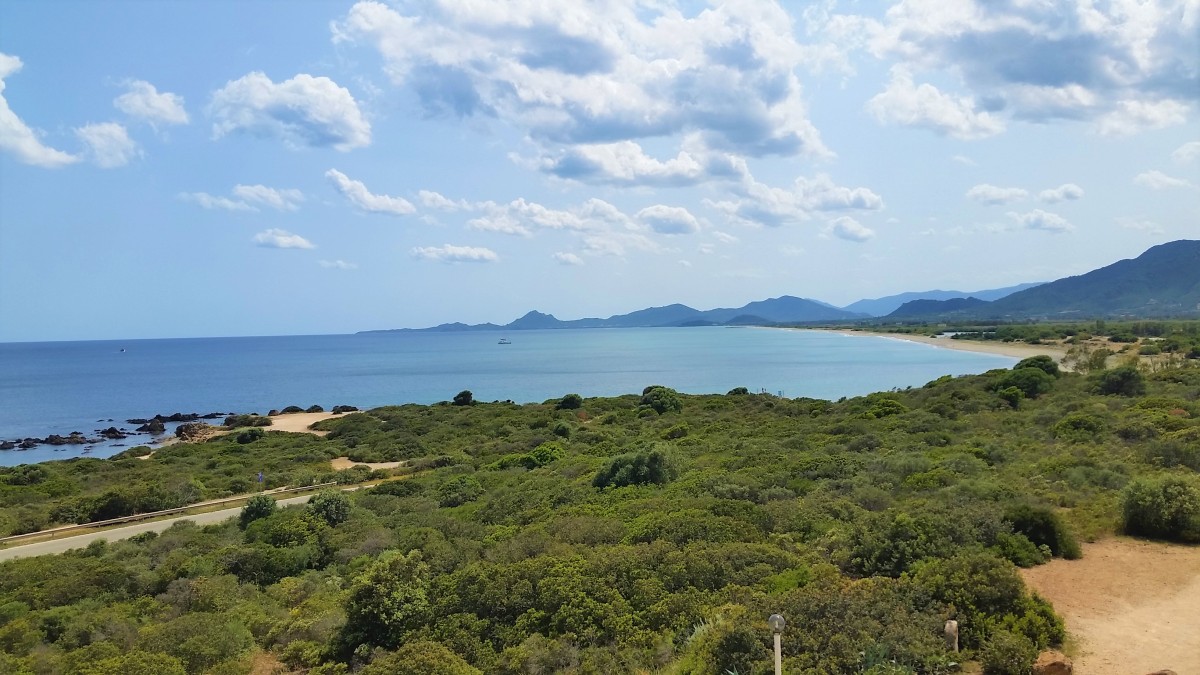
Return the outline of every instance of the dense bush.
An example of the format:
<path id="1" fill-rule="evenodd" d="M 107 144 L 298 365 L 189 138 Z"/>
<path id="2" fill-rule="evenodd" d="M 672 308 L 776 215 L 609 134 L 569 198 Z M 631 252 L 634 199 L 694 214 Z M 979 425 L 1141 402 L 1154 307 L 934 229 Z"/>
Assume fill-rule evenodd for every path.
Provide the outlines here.
<path id="1" fill-rule="evenodd" d="M 569 410 L 581 408 L 583 404 L 583 398 L 581 395 L 572 393 L 562 397 L 556 405 L 556 409 L 565 409 Z"/>
<path id="2" fill-rule="evenodd" d="M 247 500 L 240 513 L 239 518 L 239 524 L 244 529 L 252 522 L 268 517 L 276 512 L 277 506 L 275 499 L 267 495 L 254 495 Z"/>
<path id="3" fill-rule="evenodd" d="M 242 427 L 262 427 L 271 425 L 272 421 L 269 417 L 250 414 L 244 414 L 240 415 L 231 415 L 226 417 L 223 422 L 224 426 L 231 428 Z"/>
<path id="4" fill-rule="evenodd" d="M 1146 390 L 1145 378 L 1135 365 L 1126 365 L 1099 373 L 1094 379 L 1096 390 L 1102 395 L 1137 396 L 1144 394 Z"/>
<path id="5" fill-rule="evenodd" d="M 1030 675 L 1034 661 L 1039 653 L 1034 643 L 1024 636 L 1001 629 L 992 635 L 980 651 L 980 658 L 986 675 Z"/>
<path id="6" fill-rule="evenodd" d="M 653 449 L 616 456 L 595 477 L 592 484 L 596 487 L 621 487 L 642 484 L 664 484 L 674 479 L 679 474 L 676 465 L 664 450 Z"/>
<path id="7" fill-rule="evenodd" d="M 678 412 L 682 410 L 682 402 L 675 390 L 664 386 L 652 385 L 643 390 L 641 404 L 660 414 L 668 412 Z"/>
<path id="8" fill-rule="evenodd" d="M 1081 550 L 1077 539 L 1073 536 L 1060 517 L 1050 509 L 1026 504 L 1019 504 L 1008 508 L 1004 515 L 1004 520 L 1010 523 L 1014 532 L 1023 535 L 1035 545 L 1048 547 L 1054 556 L 1070 559 L 1077 559 L 1081 557 Z"/>
<path id="9" fill-rule="evenodd" d="M 1197 487 L 1196 480 L 1179 476 L 1162 476 L 1137 478 L 1124 489 L 1121 496 L 1124 527 L 1128 534 L 1188 542 L 1200 542 L 1200 487 Z"/>

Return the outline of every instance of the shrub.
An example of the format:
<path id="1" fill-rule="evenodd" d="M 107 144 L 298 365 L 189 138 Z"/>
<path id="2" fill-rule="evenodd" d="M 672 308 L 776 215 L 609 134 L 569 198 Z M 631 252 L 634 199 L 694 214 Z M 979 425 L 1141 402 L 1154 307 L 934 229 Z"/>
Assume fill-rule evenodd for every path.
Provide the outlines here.
<path id="1" fill-rule="evenodd" d="M 253 495 L 246 503 L 239 516 L 239 525 L 243 530 L 252 522 L 272 515 L 277 509 L 277 505 L 275 501 L 272 497 L 265 495 Z"/>
<path id="2" fill-rule="evenodd" d="M 556 436 L 563 438 L 568 438 L 571 434 L 571 429 L 570 425 L 563 421 L 558 421 L 553 426 L 551 430 Z"/>
<path id="3" fill-rule="evenodd" d="M 236 442 L 239 444 L 247 444 L 263 438 L 266 435 L 262 428 L 255 427 L 241 432 L 236 437 Z"/>
<path id="4" fill-rule="evenodd" d="M 1053 358 L 1047 355 L 1040 355 L 1023 359 L 1014 366 L 1014 370 L 1024 368 L 1037 368 L 1056 378 L 1062 376 L 1058 365 Z"/>
<path id="5" fill-rule="evenodd" d="M 726 395 L 733 396 L 742 396 L 750 394 L 746 387 L 737 387 L 730 390 Z"/>
<path id="6" fill-rule="evenodd" d="M 307 413 L 319 413 L 324 412 L 324 407 L 315 404 L 304 410 Z"/>
<path id="7" fill-rule="evenodd" d="M 410 480 L 393 480 L 387 482 L 381 483 L 370 490 L 370 494 L 374 494 L 391 495 L 399 497 L 407 497 L 419 494 L 424 491 L 424 486 L 420 483 Z"/>
<path id="8" fill-rule="evenodd" d="M 1072 442 L 1080 442 L 1093 441 L 1105 433 L 1106 427 L 1104 420 L 1094 415 L 1086 413 L 1072 413 L 1067 415 L 1053 426 L 1053 435 L 1057 438 Z"/>
<path id="9" fill-rule="evenodd" d="M 1146 390 L 1145 379 L 1141 372 L 1134 365 L 1127 365 L 1101 372 L 1095 379 L 1095 387 L 1098 393 L 1106 395 L 1137 396 L 1144 394 Z"/>
<path id="10" fill-rule="evenodd" d="M 463 390 L 454 396 L 452 403 L 456 406 L 470 406 L 474 404 L 473 393 L 468 390 Z"/>
<path id="11" fill-rule="evenodd" d="M 1008 372 L 1000 378 L 995 387 L 998 391 L 1013 387 L 1019 389 L 1027 398 L 1034 399 L 1052 389 L 1055 378 L 1038 367 L 1018 368 Z"/>
<path id="12" fill-rule="evenodd" d="M 437 490 L 440 507 L 454 507 L 477 500 L 483 494 L 483 488 L 476 478 L 472 476 L 458 476 L 440 485 Z"/>
<path id="13" fill-rule="evenodd" d="M 1021 400 L 1025 398 L 1024 392 L 1016 386 L 1010 386 L 997 391 L 999 397 L 1007 402 L 1011 408 L 1016 409 L 1020 407 Z"/>
<path id="14" fill-rule="evenodd" d="M 1136 479 L 1126 486 L 1122 494 L 1122 506 L 1124 529 L 1128 534 L 1188 542 L 1200 542 L 1200 491 L 1193 482 L 1178 476 L 1166 476 L 1158 478 L 1146 477 Z"/>
<path id="15" fill-rule="evenodd" d="M 279 412 L 282 414 L 292 414 L 304 412 L 304 409 L 299 406 L 291 405 L 286 407 Z"/>
<path id="16" fill-rule="evenodd" d="M 1004 520 L 1010 523 L 1014 532 L 1024 535 L 1036 546 L 1047 546 L 1054 556 L 1077 560 L 1082 555 L 1079 543 L 1066 527 L 1061 518 L 1048 508 L 1025 505 L 1017 505 L 1006 510 Z"/>
<path id="17" fill-rule="evenodd" d="M 593 481 L 593 486 L 600 488 L 609 487 L 620 487 L 641 484 L 664 484 L 674 479 L 678 474 L 677 468 L 665 451 L 655 449 L 620 455 L 612 459 L 609 464 L 598 473 Z"/>
<path id="18" fill-rule="evenodd" d="M 272 420 L 268 417 L 262 416 L 255 414 L 244 414 L 242 415 L 233 415 L 227 416 L 224 420 L 224 426 L 232 428 L 239 427 L 256 427 L 271 426 Z M 181 425 L 181 428 L 187 425 Z"/>
<path id="19" fill-rule="evenodd" d="M 332 413 L 339 414 L 358 411 L 357 407 L 350 405 L 337 405 L 332 408 Z"/>
<path id="20" fill-rule="evenodd" d="M 556 405 L 556 409 L 577 409 L 581 407 L 583 403 L 583 397 L 578 394 L 571 393 L 564 396 L 560 400 Z"/>
<path id="21" fill-rule="evenodd" d="M 341 490 L 323 490 L 311 498 L 307 506 L 308 512 L 323 519 L 329 525 L 335 527 L 348 519 L 350 514 L 350 500 Z"/>
<path id="22" fill-rule="evenodd" d="M 678 412 L 682 410 L 682 402 L 674 389 L 657 385 L 652 385 L 644 389 L 640 404 L 661 414 L 671 411 Z"/>
<path id="23" fill-rule="evenodd" d="M 1033 642 L 1026 637 L 1006 630 L 996 630 L 984 645 L 980 653 L 980 659 L 987 675 L 1030 675 L 1033 663 L 1037 656 L 1037 649 Z"/>

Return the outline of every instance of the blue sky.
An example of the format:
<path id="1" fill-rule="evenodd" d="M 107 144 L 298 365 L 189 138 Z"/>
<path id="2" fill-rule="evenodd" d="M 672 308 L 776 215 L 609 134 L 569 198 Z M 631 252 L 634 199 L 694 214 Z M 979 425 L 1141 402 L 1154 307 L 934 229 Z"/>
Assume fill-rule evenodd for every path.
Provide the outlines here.
<path id="1" fill-rule="evenodd" d="M 706 310 L 789 293 L 837 304 L 911 290 L 977 290 L 1078 274 L 1175 239 L 1200 237 L 1200 0 L 967 1 L 962 0 L 676 3 L 668 0 L 351 2 L 27 1 L 0 3 L 0 341 L 329 333 L 463 321 L 504 323 L 534 308 L 569 320 L 679 302 Z"/>

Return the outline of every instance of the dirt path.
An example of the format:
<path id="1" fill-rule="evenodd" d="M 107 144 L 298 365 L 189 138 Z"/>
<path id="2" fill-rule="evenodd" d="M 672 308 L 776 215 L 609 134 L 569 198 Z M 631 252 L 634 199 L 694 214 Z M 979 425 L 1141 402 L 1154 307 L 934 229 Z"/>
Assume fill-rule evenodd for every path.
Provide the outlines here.
<path id="1" fill-rule="evenodd" d="M 355 462 L 344 456 L 335 458 L 331 460 L 331 468 L 336 471 L 346 470 L 359 465 L 366 466 L 372 470 L 379 470 L 396 468 L 406 465 L 405 461 L 381 462 Z"/>
<path id="2" fill-rule="evenodd" d="M 1084 559 L 1073 561 L 1058 560 L 1021 572 L 1027 583 L 1054 604 L 1079 646 L 1075 672 L 1081 675 L 1139 675 L 1169 668 L 1181 674 L 1200 673 L 1200 548 L 1142 541 L 1125 538 L 1115 538 L 1084 545 Z"/>

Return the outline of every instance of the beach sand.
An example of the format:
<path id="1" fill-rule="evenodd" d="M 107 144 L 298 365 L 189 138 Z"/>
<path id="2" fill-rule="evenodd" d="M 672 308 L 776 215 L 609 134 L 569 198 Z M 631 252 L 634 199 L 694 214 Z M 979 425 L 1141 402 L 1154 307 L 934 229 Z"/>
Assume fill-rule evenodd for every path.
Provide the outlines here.
<path id="1" fill-rule="evenodd" d="M 372 470 L 378 470 L 398 468 L 407 464 L 403 461 L 383 462 L 355 462 L 344 456 L 335 458 L 331 462 L 331 468 L 336 471 L 340 471 L 348 469 L 358 465 L 366 466 Z"/>
<path id="2" fill-rule="evenodd" d="M 267 431 L 281 431 L 295 433 L 307 433 L 319 436 L 327 435 L 327 431 L 310 429 L 309 427 L 318 422 L 343 415 L 343 413 L 320 412 L 322 413 L 297 413 L 271 416 L 272 424 L 267 427 L 259 427 Z M 196 440 L 200 441 L 230 433 L 232 431 L 220 426 L 211 426 L 201 438 Z M 159 449 L 182 442 L 178 437 L 170 436 L 155 444 L 155 448 Z M 140 458 L 145 460 L 154 453 Z"/>
<path id="3" fill-rule="evenodd" d="M 1067 351 L 1065 347 L 1051 344 L 1035 345 L 1025 343 L 955 339 L 947 337 L 932 337 L 921 335 L 897 333 L 889 333 L 841 329 L 829 331 L 850 336 L 891 338 L 956 350 L 1001 355 L 1020 359 L 1040 355 L 1048 355 L 1060 363 Z M 823 329 L 802 329 L 806 330 L 825 330 Z"/>

